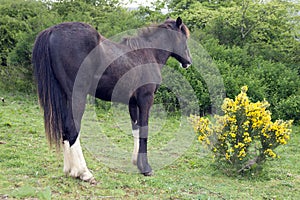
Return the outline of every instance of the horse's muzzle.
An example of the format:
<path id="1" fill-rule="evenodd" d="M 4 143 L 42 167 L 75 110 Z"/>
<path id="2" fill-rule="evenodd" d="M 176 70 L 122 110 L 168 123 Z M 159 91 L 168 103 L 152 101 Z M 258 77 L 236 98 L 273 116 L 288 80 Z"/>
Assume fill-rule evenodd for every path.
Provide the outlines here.
<path id="1" fill-rule="evenodd" d="M 188 68 L 192 65 L 190 64 L 181 64 L 183 68 L 187 69 Z"/>
<path id="2" fill-rule="evenodd" d="M 182 67 L 186 69 L 190 67 L 192 63 L 192 61 L 190 57 L 189 60 L 185 61 L 187 62 L 181 63 Z"/>

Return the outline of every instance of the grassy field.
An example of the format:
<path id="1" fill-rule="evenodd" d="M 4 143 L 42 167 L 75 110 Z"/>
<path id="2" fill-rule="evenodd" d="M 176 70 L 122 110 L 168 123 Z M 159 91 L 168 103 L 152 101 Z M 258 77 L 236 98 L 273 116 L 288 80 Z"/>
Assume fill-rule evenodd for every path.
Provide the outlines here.
<path id="1" fill-rule="evenodd" d="M 118 166 L 113 168 L 101 160 L 101 154 L 95 156 L 95 152 L 84 148 L 84 153 L 89 166 L 98 182 L 97 186 L 65 176 L 62 170 L 64 159 L 53 150 L 49 149 L 43 130 L 43 122 L 42 115 L 35 97 L 21 94 L 15 95 L 4 92 L 0 94 L 6 101 L 0 103 L 0 199 L 300 199 L 300 129 L 295 127 L 290 144 L 276 150 L 282 159 L 266 163 L 262 172 L 254 176 L 240 177 L 228 177 L 212 166 L 212 156 L 204 151 L 192 135 L 189 139 L 191 142 L 189 148 L 181 150 L 183 154 L 172 162 L 155 170 L 155 175 L 151 177 L 145 177 L 133 171 L 123 170 Z M 120 166 L 125 161 L 130 162 L 130 153 L 133 146 L 129 128 L 121 123 L 113 123 L 114 116 L 110 113 L 98 113 L 98 120 L 87 120 L 86 131 L 98 122 L 99 132 L 105 132 L 107 138 L 128 154 L 128 158 L 120 159 Z M 154 134 L 150 136 L 149 147 L 150 153 L 158 150 L 154 147 L 161 147 L 172 141 L 173 133 L 184 132 L 185 128 L 177 118 L 169 118 L 164 115 L 157 117 L 162 120 L 153 119 L 150 128 Z M 89 142 L 87 134 L 83 129 L 82 137 L 84 142 Z M 115 160 L 113 165 L 118 165 Z M 159 120 L 165 122 L 160 124 Z M 152 156 L 153 162 L 156 158 Z M 117 116 L 121 119 L 124 116 Z"/>

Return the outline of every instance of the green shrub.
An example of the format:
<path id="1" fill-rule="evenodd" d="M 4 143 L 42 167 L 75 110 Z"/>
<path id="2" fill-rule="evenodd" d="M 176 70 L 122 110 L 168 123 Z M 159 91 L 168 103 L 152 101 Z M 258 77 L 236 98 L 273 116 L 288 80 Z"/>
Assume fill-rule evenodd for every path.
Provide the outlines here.
<path id="1" fill-rule="evenodd" d="M 203 117 L 194 116 L 190 117 L 195 131 L 198 136 L 198 140 L 211 149 L 219 166 L 229 172 L 236 173 L 242 173 L 254 169 L 254 166 L 260 165 L 267 160 L 279 158 L 279 156 L 275 151 L 276 147 L 287 144 L 290 138 L 292 121 L 277 120 L 274 122 L 271 121 L 271 113 L 267 109 L 270 104 L 266 101 L 251 103 L 246 93 L 249 87 L 243 86 L 240 94 L 233 99 L 226 98 L 222 106 L 222 110 L 224 111 L 224 116 L 215 116 L 214 121 Z"/>
<path id="2" fill-rule="evenodd" d="M 283 99 L 283 100 L 279 102 L 275 109 L 277 114 L 278 112 L 279 114 L 279 118 L 284 119 L 292 119 L 294 120 L 294 124 L 300 124 L 300 95 L 292 95 L 287 98 L 288 99 Z"/>

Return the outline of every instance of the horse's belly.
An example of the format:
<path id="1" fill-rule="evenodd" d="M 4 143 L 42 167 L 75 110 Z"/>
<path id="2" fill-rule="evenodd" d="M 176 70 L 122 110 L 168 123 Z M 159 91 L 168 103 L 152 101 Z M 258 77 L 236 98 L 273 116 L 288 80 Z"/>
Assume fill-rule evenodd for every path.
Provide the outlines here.
<path id="1" fill-rule="evenodd" d="M 97 82 L 97 87 L 95 95 L 95 97 L 103 100 L 108 101 L 119 102 L 128 104 L 130 98 L 133 94 L 136 89 L 137 85 L 136 82 L 139 82 L 136 80 L 136 76 L 132 75 L 133 76 L 127 78 L 126 73 L 130 71 L 130 68 L 120 64 L 121 67 L 118 66 L 120 65 L 115 65 L 110 67 L 101 75 L 101 77 L 99 81 L 99 77 L 95 76 L 96 77 L 94 81 Z"/>
<path id="2" fill-rule="evenodd" d="M 126 88 L 120 88 L 120 86 L 114 87 L 116 85 L 112 84 L 108 84 L 99 82 L 98 85 L 97 89 L 94 95 L 95 95 L 95 97 L 105 101 L 118 102 L 128 104 L 129 100 L 129 99 L 132 95 L 132 92 Z"/>
<path id="3" fill-rule="evenodd" d="M 94 94 L 96 98 L 98 98 L 102 100 L 109 101 L 111 101 L 112 93 L 111 91 L 106 89 L 100 88 L 99 87 L 96 91 L 96 93 Z"/>

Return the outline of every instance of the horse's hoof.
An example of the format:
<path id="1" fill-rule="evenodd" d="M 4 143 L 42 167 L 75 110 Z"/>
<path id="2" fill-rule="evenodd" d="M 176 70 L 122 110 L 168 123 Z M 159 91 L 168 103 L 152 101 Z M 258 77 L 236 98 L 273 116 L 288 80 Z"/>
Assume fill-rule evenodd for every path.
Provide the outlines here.
<path id="1" fill-rule="evenodd" d="M 97 185 L 98 182 L 96 181 L 94 177 L 93 177 L 88 180 L 84 180 L 87 182 L 91 184 L 92 185 Z"/>
<path id="2" fill-rule="evenodd" d="M 86 171 L 80 175 L 80 179 L 86 182 L 89 182 L 91 184 L 95 184 L 97 183 L 94 177 L 91 172 L 87 169 L 86 170 Z"/>
<path id="3" fill-rule="evenodd" d="M 154 172 L 152 171 L 148 172 L 142 174 L 145 176 L 153 176 L 154 174 Z"/>

